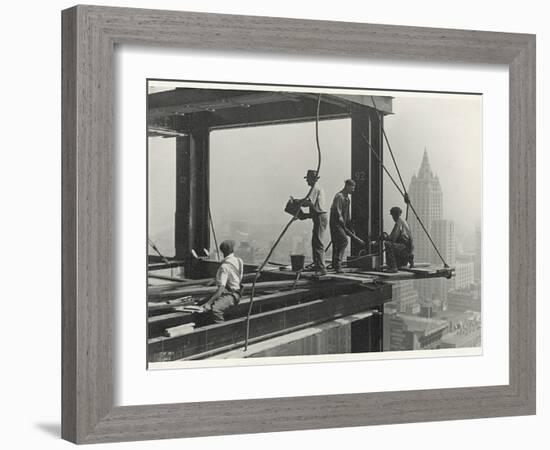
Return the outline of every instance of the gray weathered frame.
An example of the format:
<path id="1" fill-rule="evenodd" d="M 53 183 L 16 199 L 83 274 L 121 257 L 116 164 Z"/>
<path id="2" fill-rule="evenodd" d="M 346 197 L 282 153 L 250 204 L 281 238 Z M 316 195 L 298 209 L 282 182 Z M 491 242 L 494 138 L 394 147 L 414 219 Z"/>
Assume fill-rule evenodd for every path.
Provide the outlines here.
<path id="1" fill-rule="evenodd" d="M 533 414 L 535 410 L 535 41 L 534 35 L 381 25 L 87 6 L 76 6 L 62 12 L 62 101 L 63 107 L 62 166 L 63 226 L 62 265 L 62 437 L 74 442 L 85 443 L 246 433 Z M 376 57 L 424 61 L 505 64 L 509 67 L 510 205 L 510 280 L 509 384 L 497 386 L 249 400 L 114 407 L 112 354 L 114 294 L 113 229 L 114 208 L 113 183 L 113 51 L 117 43 L 134 43 L 197 49 L 214 49 L 361 58 Z"/>

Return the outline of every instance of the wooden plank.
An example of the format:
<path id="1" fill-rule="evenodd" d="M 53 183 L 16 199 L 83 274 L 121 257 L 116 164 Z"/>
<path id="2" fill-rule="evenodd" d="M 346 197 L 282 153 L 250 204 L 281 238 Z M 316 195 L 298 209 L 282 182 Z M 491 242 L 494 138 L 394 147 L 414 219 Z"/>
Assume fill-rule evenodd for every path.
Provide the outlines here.
<path id="1" fill-rule="evenodd" d="M 453 267 L 448 268 L 429 266 L 431 267 L 421 268 L 416 268 L 418 267 L 410 268 L 404 268 L 399 271 L 403 271 L 421 275 L 433 275 L 439 273 L 443 273 L 449 271 L 454 271 Z"/>
<path id="2" fill-rule="evenodd" d="M 174 261 L 167 263 L 164 262 L 160 263 L 156 263 L 148 264 L 148 268 L 147 266 L 148 271 L 153 271 L 180 267 L 184 265 L 184 261 Z"/>
<path id="3" fill-rule="evenodd" d="M 186 324 L 191 322 L 193 314 L 189 313 L 181 312 L 169 312 L 171 313 L 154 316 L 148 318 L 148 338 L 156 337 L 161 335 L 165 329 L 180 325 Z"/>
<path id="4" fill-rule="evenodd" d="M 391 287 L 386 285 L 375 291 L 363 291 L 352 294 L 333 297 L 326 299 L 313 301 L 251 316 L 250 325 L 250 337 L 255 338 L 305 324 L 319 323 L 372 308 L 385 302 L 391 300 Z M 199 353 L 244 341 L 246 318 L 239 318 L 222 323 L 196 329 L 186 335 L 173 338 L 167 338 L 161 337 L 148 340 L 148 353 L 151 362 L 158 361 L 160 355 L 171 360 L 184 358 Z"/>
<path id="5" fill-rule="evenodd" d="M 210 278 L 190 279 L 186 279 L 180 278 L 178 279 L 174 278 L 178 284 L 170 283 L 164 285 L 160 284 L 154 285 L 158 287 L 165 286 L 163 287 L 176 286 L 206 286 L 215 284 L 215 277 L 208 277 Z M 243 282 L 252 281 L 255 275 L 255 273 L 243 274 Z M 171 277 L 167 277 L 154 275 L 147 275 L 152 278 L 164 279 L 171 280 Z"/>
<path id="6" fill-rule="evenodd" d="M 343 280 L 355 281 L 359 283 L 371 283 L 374 281 L 379 279 L 379 277 L 363 275 L 361 274 L 334 274 L 330 273 L 326 276 L 330 279 Z"/>
<path id="7" fill-rule="evenodd" d="M 369 271 L 364 271 L 363 274 L 374 276 L 378 277 L 380 279 L 384 279 L 386 278 L 391 280 L 410 279 L 416 278 L 414 277 L 416 276 L 412 273 L 401 271 L 394 273 L 387 272 Z"/>
<path id="8" fill-rule="evenodd" d="M 148 289 L 148 301 L 152 302 L 159 301 L 163 301 L 180 297 L 192 295 L 203 296 L 212 294 L 217 291 L 217 286 L 180 286 L 176 284 L 168 284 L 170 285 L 150 286 Z M 256 291 L 259 292 L 266 289 L 279 289 L 290 288 L 294 286 L 294 281 L 286 281 L 276 281 L 256 283 Z M 311 282 L 306 280 L 299 280 L 295 285 L 295 287 L 302 287 L 311 285 Z M 252 288 L 252 284 L 244 284 L 244 293 L 250 293 Z"/>
<path id="9" fill-rule="evenodd" d="M 181 282 L 185 281 L 184 279 L 177 277 L 173 277 L 165 275 L 152 274 L 148 274 L 148 278 L 158 279 L 161 280 L 173 282 Z"/>
<path id="10" fill-rule="evenodd" d="M 188 323 L 168 328 L 164 330 L 163 335 L 169 337 L 175 337 L 183 335 L 194 329 L 194 325 L 196 325 L 192 322 L 188 322 Z"/>
<path id="11" fill-rule="evenodd" d="M 252 313 L 255 314 L 271 310 L 278 307 L 286 307 L 301 302 L 309 301 L 336 294 L 342 295 L 356 292 L 362 288 L 355 283 L 342 283 L 337 286 L 337 289 L 327 289 L 320 287 L 313 289 L 298 289 L 258 296 L 254 300 Z M 177 311 L 177 309 L 193 303 L 189 301 L 183 302 L 170 301 L 165 303 L 149 303 L 149 316 L 148 320 L 149 338 L 159 336 L 163 332 L 165 328 L 189 322 L 193 320 L 193 314 L 188 312 Z M 243 297 L 239 304 L 229 310 L 226 314 L 226 319 L 231 319 L 243 316 L 247 314 L 251 297 Z"/>
<path id="12" fill-rule="evenodd" d="M 149 310 L 155 312 L 160 311 L 172 311 L 167 313 L 148 317 L 148 322 L 149 338 L 156 337 L 160 335 L 167 328 L 190 322 L 193 320 L 193 314 L 188 312 L 173 311 L 174 309 L 181 305 L 171 303 L 167 304 L 150 304 Z M 253 313 L 258 313 L 267 308 L 272 308 L 278 305 L 288 306 L 298 302 L 313 299 L 317 294 L 313 291 L 305 289 L 299 289 L 291 291 L 266 295 L 255 298 L 253 308 Z M 230 310 L 226 316 L 229 318 L 241 317 L 247 313 L 249 308 L 250 298 L 244 297 L 239 304 Z"/>
<path id="13" fill-rule="evenodd" d="M 357 292 L 363 288 L 354 283 L 340 283 L 336 286 L 325 287 L 317 285 L 313 288 L 305 288 L 275 293 L 259 296 L 254 299 L 252 313 L 257 314 L 281 305 L 290 306 L 296 303 L 320 299 L 335 295 L 343 295 Z M 233 318 L 245 315 L 248 311 L 250 301 L 250 297 L 243 297 L 238 305 L 230 310 L 228 316 Z"/>
<path id="14" fill-rule="evenodd" d="M 197 299 L 191 296 L 187 296 L 182 298 L 176 299 L 167 300 L 159 302 L 148 302 L 147 305 L 149 314 L 153 312 L 165 310 L 176 307 L 180 307 L 188 305 L 192 305 L 196 304 Z"/>

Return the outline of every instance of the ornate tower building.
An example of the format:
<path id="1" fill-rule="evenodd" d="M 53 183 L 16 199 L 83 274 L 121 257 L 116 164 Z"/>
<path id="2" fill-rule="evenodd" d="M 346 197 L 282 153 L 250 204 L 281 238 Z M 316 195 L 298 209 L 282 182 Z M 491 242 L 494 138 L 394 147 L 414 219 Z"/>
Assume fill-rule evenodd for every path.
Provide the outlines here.
<path id="1" fill-rule="evenodd" d="M 443 207 L 442 192 L 438 176 L 433 174 L 429 162 L 427 150 L 425 148 L 421 165 L 417 175 L 413 175 L 409 187 L 409 195 L 411 202 L 426 228 L 431 235 L 432 222 L 443 219 Z M 415 261 L 422 262 L 433 262 L 433 248 L 416 217 L 410 212 L 408 222 L 410 226 L 413 238 L 415 250 Z"/>

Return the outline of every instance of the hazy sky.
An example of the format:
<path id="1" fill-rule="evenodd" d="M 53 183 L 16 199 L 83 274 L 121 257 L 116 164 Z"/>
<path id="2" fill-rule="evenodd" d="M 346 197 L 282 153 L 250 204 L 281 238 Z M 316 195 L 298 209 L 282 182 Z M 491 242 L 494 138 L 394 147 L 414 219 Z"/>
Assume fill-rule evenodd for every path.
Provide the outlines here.
<path id="1" fill-rule="evenodd" d="M 214 131 L 211 135 L 211 204 L 214 223 L 245 218 L 256 223 L 284 223 L 289 217 L 283 210 L 289 195 L 300 196 L 307 192 L 307 186 L 303 178 L 308 168 L 316 168 L 315 123 L 306 123 Z M 419 170 L 423 151 L 427 148 L 432 169 L 439 177 L 443 191 L 444 217 L 455 221 L 459 229 L 470 231 L 481 216 L 481 96 L 443 96 L 439 98 L 427 98 L 421 94 L 414 97 L 396 96 L 393 103 L 394 114 L 385 117 L 385 129 L 407 188 L 412 175 Z M 149 138 L 149 199 L 151 232 L 166 227 L 172 228 L 174 205 L 174 157 L 175 139 Z M 320 122 L 320 142 L 323 156 L 320 185 L 324 188 L 328 203 L 342 186 L 343 180 L 351 176 L 351 123 L 349 119 Z M 402 204 L 402 199 L 387 178 L 384 185 L 384 209 L 396 204 Z M 385 164 L 391 173 L 396 174 L 386 147 L 385 152 Z M 384 218 L 386 230 L 392 225 L 387 214 Z M 306 223 L 299 223 L 298 227 L 312 227 Z"/>
<path id="2" fill-rule="evenodd" d="M 385 118 L 385 130 L 407 188 L 413 173 L 417 173 L 421 163 L 424 147 L 427 148 L 432 171 L 439 176 L 443 194 L 444 217 L 455 221 L 458 227 L 465 228 L 473 227 L 481 218 L 482 122 L 481 96 L 447 96 L 443 98 L 427 98 L 419 96 L 414 98 L 408 97 L 395 98 L 393 108 L 394 114 Z M 400 197 L 390 180 L 386 178 L 384 187 L 385 203 L 400 202 Z M 396 174 L 386 147 L 385 164 L 391 173 Z"/>

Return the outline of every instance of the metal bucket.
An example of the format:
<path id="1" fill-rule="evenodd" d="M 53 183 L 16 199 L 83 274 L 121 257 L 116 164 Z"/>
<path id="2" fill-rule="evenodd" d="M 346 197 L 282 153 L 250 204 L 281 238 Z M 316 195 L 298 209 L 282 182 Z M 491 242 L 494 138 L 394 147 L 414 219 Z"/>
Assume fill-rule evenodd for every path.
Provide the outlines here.
<path id="1" fill-rule="evenodd" d="M 290 255 L 291 263 L 291 267 L 293 271 L 299 271 L 304 269 L 305 257 L 304 255 Z"/>

